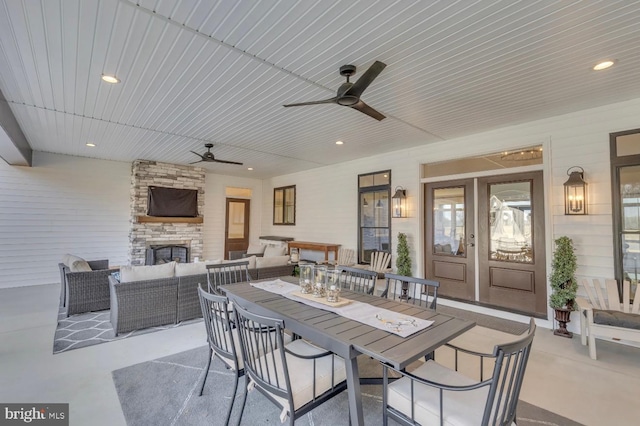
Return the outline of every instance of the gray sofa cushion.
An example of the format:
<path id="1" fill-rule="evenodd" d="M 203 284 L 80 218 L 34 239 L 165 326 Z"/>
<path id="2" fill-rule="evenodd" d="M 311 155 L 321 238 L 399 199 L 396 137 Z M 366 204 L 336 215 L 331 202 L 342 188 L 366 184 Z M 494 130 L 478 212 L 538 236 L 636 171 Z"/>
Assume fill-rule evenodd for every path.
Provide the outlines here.
<path id="1" fill-rule="evenodd" d="M 593 309 L 594 317 L 594 323 L 602 325 L 606 325 L 640 330 L 640 315 L 636 314 L 626 313 L 618 311 L 604 310 Z"/>

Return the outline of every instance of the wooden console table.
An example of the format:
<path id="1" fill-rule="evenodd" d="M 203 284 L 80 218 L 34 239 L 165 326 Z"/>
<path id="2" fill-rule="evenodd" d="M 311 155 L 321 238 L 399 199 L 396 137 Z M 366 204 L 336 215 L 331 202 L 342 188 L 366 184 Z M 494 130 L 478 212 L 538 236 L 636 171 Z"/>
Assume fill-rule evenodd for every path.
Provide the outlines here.
<path id="1" fill-rule="evenodd" d="M 288 243 L 289 251 L 289 255 L 292 248 L 297 248 L 301 250 L 323 251 L 325 256 L 324 260 L 327 261 L 329 260 L 328 255 L 330 251 L 334 253 L 334 259 L 337 260 L 340 244 L 334 244 L 311 242 L 295 241 L 291 241 Z"/>

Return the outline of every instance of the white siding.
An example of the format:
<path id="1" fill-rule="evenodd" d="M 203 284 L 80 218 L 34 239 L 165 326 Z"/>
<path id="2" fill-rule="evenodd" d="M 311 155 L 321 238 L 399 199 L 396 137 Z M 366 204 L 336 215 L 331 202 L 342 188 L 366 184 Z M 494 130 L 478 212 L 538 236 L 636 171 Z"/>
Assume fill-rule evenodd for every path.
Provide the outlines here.
<path id="1" fill-rule="evenodd" d="M 66 252 L 91 260 L 108 258 L 111 265 L 123 265 L 127 263 L 131 163 L 99 160 L 38 152 L 34 152 L 34 167 L 15 167 L 0 161 L 0 288 L 32 285 L 59 282 L 58 263 Z M 251 219 L 251 238 L 257 240 L 260 234 L 262 197 L 262 183 L 258 180 L 208 174 L 206 180 L 204 222 L 204 258 L 222 258 L 224 240 L 225 186 L 247 187 L 253 189 Z"/>
<path id="2" fill-rule="evenodd" d="M 554 239 L 565 234 L 574 240 L 578 257 L 577 278 L 612 278 L 614 273 L 609 145 L 609 133 L 640 128 L 640 98 L 629 101 L 542 120 L 384 155 L 374 156 L 346 163 L 274 178 L 265 182 L 263 232 L 291 236 L 295 239 L 336 243 L 355 249 L 357 245 L 357 199 L 356 176 L 361 173 L 392 169 L 392 188 L 400 184 L 407 189 L 411 213 L 408 219 L 393 219 L 392 228 L 394 254 L 397 232 L 408 233 L 414 262 L 413 271 L 416 276 L 423 276 L 423 269 L 422 248 L 422 222 L 423 212 L 420 173 L 420 164 L 477 155 L 540 144 L 546 148 L 544 166 L 547 216 L 547 263 L 551 260 Z M 585 168 L 585 179 L 589 185 L 589 216 L 564 216 L 563 184 L 567 179 L 566 169 L 577 165 Z M 297 184 L 297 211 L 295 227 L 273 226 L 270 195 L 274 186 Z M 578 321 L 570 324 L 575 331 Z"/>
<path id="3" fill-rule="evenodd" d="M 205 184 L 205 199 L 206 197 L 204 216 L 204 251 L 203 255 L 205 259 L 224 259 L 225 218 L 226 212 L 226 187 L 247 188 L 252 190 L 250 213 L 250 241 L 257 242 L 261 234 L 262 214 L 262 180 L 252 179 L 213 174 L 207 174 Z"/>
<path id="4" fill-rule="evenodd" d="M 113 266 L 126 263 L 128 242 L 130 163 L 97 160 L 38 152 L 34 152 L 33 167 L 12 167 L 0 161 L 0 262 L 0 288 L 59 282 L 58 263 L 64 253 L 71 253 L 89 260 L 108 259 Z"/>

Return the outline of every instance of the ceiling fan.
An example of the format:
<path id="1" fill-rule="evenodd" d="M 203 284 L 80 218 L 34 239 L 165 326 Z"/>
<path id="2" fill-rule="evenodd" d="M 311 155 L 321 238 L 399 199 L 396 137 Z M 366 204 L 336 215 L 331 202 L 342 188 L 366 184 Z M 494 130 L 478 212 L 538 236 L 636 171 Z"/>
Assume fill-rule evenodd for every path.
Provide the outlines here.
<path id="1" fill-rule="evenodd" d="M 386 117 L 359 99 L 366 88 L 370 85 L 387 65 L 379 61 L 375 61 L 360 77 L 354 84 L 349 81 L 349 77 L 355 74 L 356 70 L 356 66 L 352 65 L 344 65 L 340 67 L 340 74 L 346 77 L 347 81 L 338 88 L 336 96 L 332 98 L 323 100 L 282 105 L 285 107 L 333 103 L 353 108 L 379 121 Z"/>
<path id="2" fill-rule="evenodd" d="M 244 163 L 238 162 L 222 160 L 219 160 L 215 158 L 213 153 L 209 152 L 214 145 L 210 143 L 204 145 L 207 150 L 204 154 L 200 154 L 193 151 L 189 151 L 197 155 L 202 159 L 195 162 L 189 164 L 195 164 L 201 162 L 215 162 L 229 164 L 241 165 Z"/>

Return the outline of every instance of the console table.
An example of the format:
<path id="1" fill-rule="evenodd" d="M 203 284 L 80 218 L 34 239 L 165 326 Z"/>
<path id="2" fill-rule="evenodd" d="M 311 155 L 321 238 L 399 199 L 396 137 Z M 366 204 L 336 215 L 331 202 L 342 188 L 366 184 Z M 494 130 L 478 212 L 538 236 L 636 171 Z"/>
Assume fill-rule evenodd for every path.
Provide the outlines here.
<path id="1" fill-rule="evenodd" d="M 334 259 L 338 259 L 338 251 L 341 244 L 333 244 L 312 242 L 296 241 L 290 241 L 288 244 L 289 255 L 292 248 L 297 248 L 301 250 L 323 251 L 325 256 L 324 260 L 327 261 L 329 260 L 328 256 L 329 252 L 334 252 Z"/>

